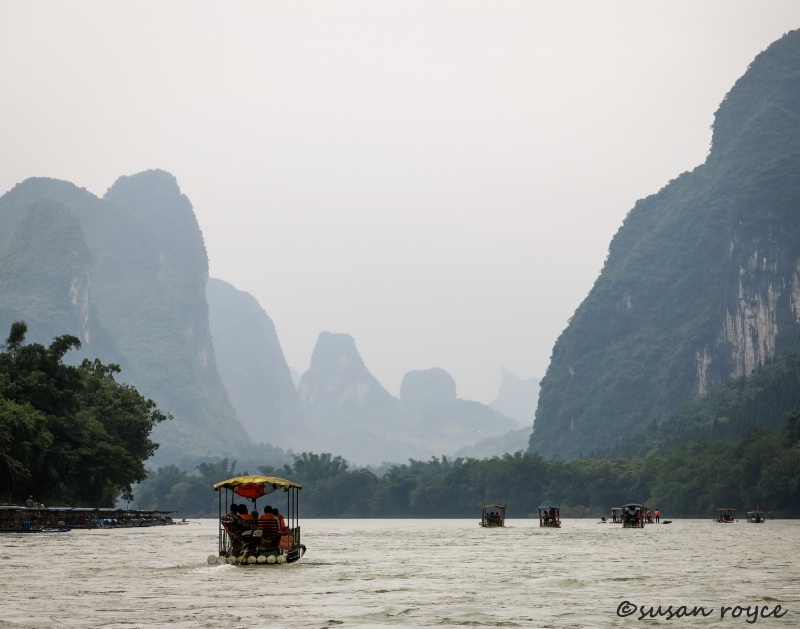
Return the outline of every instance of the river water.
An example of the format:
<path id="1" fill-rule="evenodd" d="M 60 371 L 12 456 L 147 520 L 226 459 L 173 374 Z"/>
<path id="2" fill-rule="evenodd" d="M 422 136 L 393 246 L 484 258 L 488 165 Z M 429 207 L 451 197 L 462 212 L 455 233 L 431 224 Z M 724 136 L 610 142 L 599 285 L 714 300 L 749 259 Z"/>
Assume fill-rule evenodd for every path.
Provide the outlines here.
<path id="1" fill-rule="evenodd" d="M 216 553 L 217 521 L 196 519 L 187 525 L 136 529 L 80 530 L 57 534 L 0 534 L 0 627 L 104 627 L 108 628 L 182 627 L 269 628 L 432 627 L 707 627 L 800 627 L 800 521 L 771 521 L 764 524 L 716 524 L 710 520 L 680 520 L 635 530 L 589 520 L 564 519 L 562 529 L 539 529 L 537 520 L 507 520 L 507 528 L 483 529 L 473 520 L 303 520 L 302 528 L 307 554 L 298 564 L 243 567 L 207 564 L 207 557 Z M 662 616 L 639 619 L 643 611 L 661 606 Z M 676 615 L 667 620 L 667 607 Z"/>

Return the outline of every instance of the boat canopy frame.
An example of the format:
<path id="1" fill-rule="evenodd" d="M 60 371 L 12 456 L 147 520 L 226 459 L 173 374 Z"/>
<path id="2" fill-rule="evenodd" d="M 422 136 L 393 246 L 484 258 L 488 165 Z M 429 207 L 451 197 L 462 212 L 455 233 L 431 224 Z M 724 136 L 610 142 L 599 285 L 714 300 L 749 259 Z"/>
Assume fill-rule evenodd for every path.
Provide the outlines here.
<path id="1" fill-rule="evenodd" d="M 482 502 L 481 505 L 482 514 L 480 526 L 485 527 L 505 527 L 506 511 L 507 505 L 504 503 L 488 503 Z M 491 509 L 496 509 L 500 511 L 494 516 L 488 511 Z"/>
<path id="2" fill-rule="evenodd" d="M 639 503 L 629 503 L 621 506 L 622 519 L 623 527 L 628 528 L 644 528 L 646 517 L 646 505 Z"/>
<path id="3" fill-rule="evenodd" d="M 561 524 L 560 515 L 560 505 L 541 505 L 538 507 L 539 519 L 539 527 L 560 528 Z"/>
<path id="4" fill-rule="evenodd" d="M 735 516 L 736 508 L 729 508 L 717 508 L 717 516 L 715 519 L 716 522 L 723 523 L 731 523 L 735 522 Z"/>

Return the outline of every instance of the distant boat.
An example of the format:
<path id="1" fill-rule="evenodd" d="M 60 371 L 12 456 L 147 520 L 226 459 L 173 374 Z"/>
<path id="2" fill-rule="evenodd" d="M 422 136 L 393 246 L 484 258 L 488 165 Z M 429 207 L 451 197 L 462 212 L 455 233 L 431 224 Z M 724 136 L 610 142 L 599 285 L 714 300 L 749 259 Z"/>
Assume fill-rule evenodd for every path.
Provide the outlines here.
<path id="1" fill-rule="evenodd" d="M 540 527 L 559 528 L 561 527 L 560 512 L 560 507 L 557 505 L 543 505 L 538 507 Z"/>
<path id="2" fill-rule="evenodd" d="M 480 526 L 492 528 L 505 526 L 505 520 L 506 504 L 491 504 L 481 503 L 482 516 Z"/>
<path id="3" fill-rule="evenodd" d="M 767 515 L 757 506 L 752 510 L 747 512 L 746 517 L 748 523 L 763 523 L 767 520 Z"/>
<path id="4" fill-rule="evenodd" d="M 734 523 L 735 521 L 734 516 L 736 509 L 732 508 L 721 508 L 717 510 L 718 514 L 714 521 L 718 523 Z"/>
<path id="5" fill-rule="evenodd" d="M 622 523 L 624 528 L 644 528 L 645 524 L 645 514 L 646 508 L 644 505 L 636 503 L 631 503 L 622 506 Z"/>

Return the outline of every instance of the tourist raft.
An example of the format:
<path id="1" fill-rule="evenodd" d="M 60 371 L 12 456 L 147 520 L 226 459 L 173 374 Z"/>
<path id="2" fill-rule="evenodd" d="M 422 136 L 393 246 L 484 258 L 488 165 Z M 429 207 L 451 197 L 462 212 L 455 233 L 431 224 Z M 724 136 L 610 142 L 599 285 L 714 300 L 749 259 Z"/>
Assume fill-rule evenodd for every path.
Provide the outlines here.
<path id="1" fill-rule="evenodd" d="M 717 510 L 717 517 L 713 520 L 717 523 L 735 523 L 735 508 L 721 508 Z"/>
<path id="2" fill-rule="evenodd" d="M 505 527 L 505 518 L 506 504 L 490 504 L 482 503 L 481 506 L 482 514 L 480 526 L 485 527 Z"/>
<path id="3" fill-rule="evenodd" d="M 539 527 L 557 528 L 561 528 L 560 509 L 559 505 L 541 505 L 538 507 L 539 519 Z"/>
<path id="4" fill-rule="evenodd" d="M 301 485 L 281 478 L 265 476 L 240 476 L 223 481 L 212 486 L 219 492 L 219 546 L 218 555 L 209 555 L 208 564 L 225 563 L 236 565 L 267 565 L 293 563 L 302 558 L 307 548 L 300 543 L 299 508 L 299 493 Z M 282 492 L 286 497 L 285 505 L 278 505 L 282 500 L 277 492 Z M 259 498 L 265 498 L 260 505 Z M 268 501 L 266 497 L 274 493 Z"/>
<path id="5" fill-rule="evenodd" d="M 645 524 L 646 514 L 645 516 L 646 508 L 644 505 L 637 503 L 630 503 L 621 507 L 622 524 L 624 528 L 644 528 Z"/>
<path id="6" fill-rule="evenodd" d="M 746 521 L 749 523 L 762 523 L 766 522 L 767 517 L 765 513 L 757 506 L 753 510 L 747 511 L 746 516 Z"/>

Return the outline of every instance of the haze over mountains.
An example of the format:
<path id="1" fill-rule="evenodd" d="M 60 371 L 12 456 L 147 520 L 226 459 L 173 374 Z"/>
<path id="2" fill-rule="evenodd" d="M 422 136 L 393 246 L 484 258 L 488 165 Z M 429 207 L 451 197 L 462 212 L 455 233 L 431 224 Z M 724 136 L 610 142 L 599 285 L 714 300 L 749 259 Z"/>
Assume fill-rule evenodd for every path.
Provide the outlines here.
<path id="1" fill-rule="evenodd" d="M 19 319 L 29 324 L 29 341 L 48 344 L 55 335 L 74 334 L 84 345 L 72 360 L 87 356 L 122 365 L 121 377 L 175 418 L 158 426 L 154 437 L 161 445 L 154 462 L 162 465 L 230 456 L 261 443 L 296 451 L 331 452 L 363 465 L 438 455 L 488 456 L 527 447 L 548 456 L 571 458 L 610 448 L 647 427 L 666 422 L 686 403 L 800 345 L 800 34 L 793 30 L 757 57 L 720 106 L 715 118 L 712 148 L 705 163 L 636 204 L 613 239 L 603 271 L 556 343 L 542 384 L 505 373 L 497 400 L 489 406 L 460 398 L 453 377 L 435 366 L 406 374 L 396 398 L 372 375 L 357 351 L 357 339 L 343 332 L 321 331 L 308 368 L 295 385 L 270 316 L 252 296 L 221 279 L 209 279 L 206 248 L 190 202 L 182 193 L 174 176 L 158 169 L 119 178 L 101 199 L 69 182 L 30 177 L 0 197 L 0 333 Z"/>
<path id="2" fill-rule="evenodd" d="M 411 406 L 391 396 L 369 372 L 349 335 L 321 333 L 308 370 L 296 389 L 270 317 L 252 296 L 221 280 L 208 279 L 208 263 L 202 236 L 189 200 L 181 193 L 174 175 L 154 170 L 119 178 L 101 199 L 72 183 L 44 178 L 28 178 L 0 198 L 0 329 L 8 330 L 13 321 L 25 320 L 29 327 L 28 341 L 48 344 L 56 335 L 73 334 L 82 341 L 82 350 L 69 358 L 93 357 L 122 366 L 121 379 L 155 401 L 174 419 L 157 426 L 154 437 L 161 445 L 153 461 L 158 464 L 195 461 L 202 458 L 235 457 L 258 442 L 287 450 L 331 452 L 361 464 L 422 458 L 447 453 L 519 427 L 518 423 L 484 405 L 457 399 L 452 379 L 445 399 L 417 399 Z"/>
<path id="3" fill-rule="evenodd" d="M 219 378 L 209 327 L 205 290 L 208 268 L 202 237 L 189 201 L 181 194 L 174 177 L 162 171 L 151 171 L 118 180 L 101 199 L 72 183 L 44 178 L 30 178 L 0 197 L 0 254 L 5 262 L 0 269 L 0 329 L 8 330 L 14 320 L 25 320 L 29 327 L 28 341 L 48 344 L 56 335 L 74 334 L 84 345 L 75 359 L 85 356 L 121 364 L 121 377 L 175 418 L 158 426 L 154 437 L 161 445 L 157 457 L 171 461 L 223 451 L 232 451 L 249 440 Z"/>

